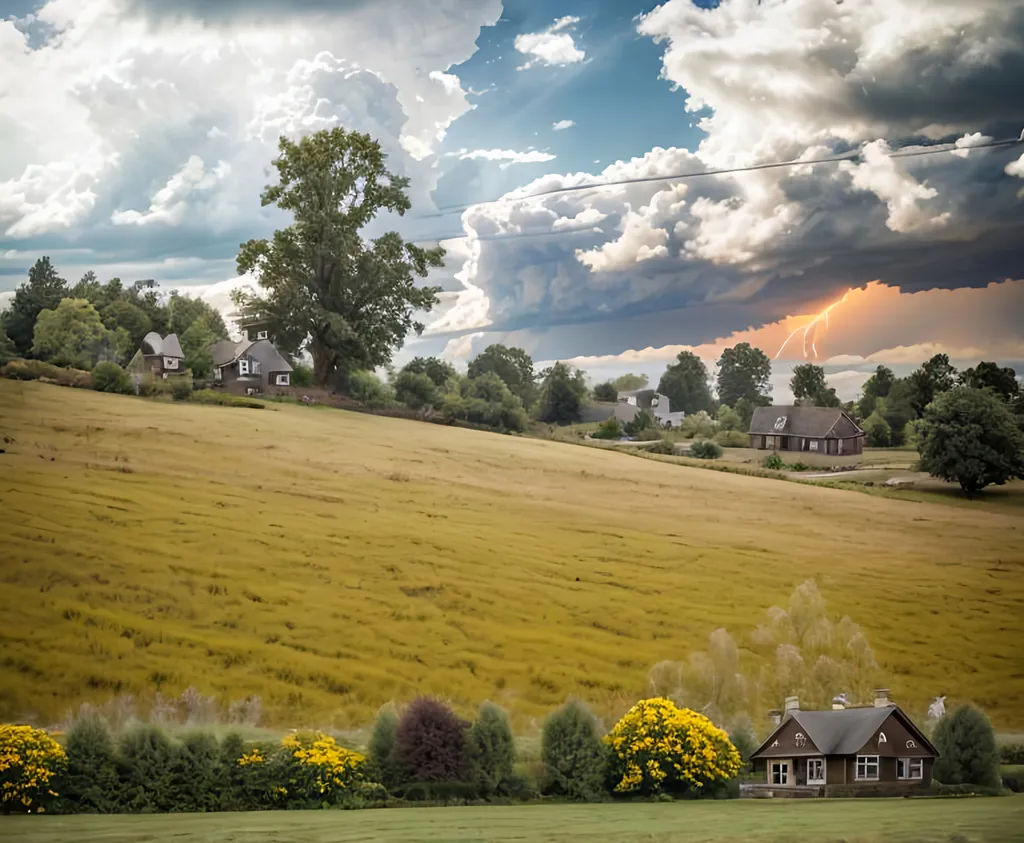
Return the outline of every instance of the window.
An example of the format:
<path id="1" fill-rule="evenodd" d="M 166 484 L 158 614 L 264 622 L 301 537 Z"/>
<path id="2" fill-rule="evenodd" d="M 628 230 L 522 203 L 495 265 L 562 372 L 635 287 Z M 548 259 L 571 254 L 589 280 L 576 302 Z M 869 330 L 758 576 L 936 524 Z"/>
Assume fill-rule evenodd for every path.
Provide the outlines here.
<path id="1" fill-rule="evenodd" d="M 289 374 L 278 374 L 276 377 L 276 386 L 289 386 L 290 378 Z"/>
<path id="2" fill-rule="evenodd" d="M 919 780 L 923 779 L 923 760 L 919 758 L 897 758 L 897 778 L 901 780 Z"/>
<path id="3" fill-rule="evenodd" d="M 807 783 L 825 783 L 826 778 L 825 773 L 825 762 L 824 758 L 811 758 L 807 760 Z"/>
<path id="4" fill-rule="evenodd" d="M 257 340 L 264 340 L 268 339 L 268 331 L 262 330 L 257 332 L 256 337 Z"/>
<path id="5" fill-rule="evenodd" d="M 218 367 L 214 371 L 214 375 L 215 381 L 219 382 L 222 381 L 222 369 Z"/>
<path id="6" fill-rule="evenodd" d="M 879 758 L 876 754 L 875 756 L 857 756 L 856 763 L 856 780 L 878 780 L 879 776 Z"/>
<path id="7" fill-rule="evenodd" d="M 165 369 L 170 369 L 174 370 L 178 369 L 178 362 L 179 362 L 177 358 L 165 357 L 163 363 Z"/>
<path id="8" fill-rule="evenodd" d="M 238 362 L 238 369 L 239 375 L 249 375 L 249 361 L 246 359 L 240 359 Z"/>
<path id="9" fill-rule="evenodd" d="M 254 359 L 250 361 L 250 370 L 251 374 L 260 374 L 261 370 L 261 363 L 257 360 Z"/>
<path id="10" fill-rule="evenodd" d="M 771 784 L 780 785 L 788 785 L 789 761 L 782 761 L 780 762 L 771 762 L 770 766 Z"/>
<path id="11" fill-rule="evenodd" d="M 813 451 L 817 451 L 819 444 L 817 440 L 809 440 L 809 450 Z"/>
<path id="12" fill-rule="evenodd" d="M 765 439 L 765 449 L 774 449 L 776 446 L 776 437 L 772 436 L 767 436 Z"/>

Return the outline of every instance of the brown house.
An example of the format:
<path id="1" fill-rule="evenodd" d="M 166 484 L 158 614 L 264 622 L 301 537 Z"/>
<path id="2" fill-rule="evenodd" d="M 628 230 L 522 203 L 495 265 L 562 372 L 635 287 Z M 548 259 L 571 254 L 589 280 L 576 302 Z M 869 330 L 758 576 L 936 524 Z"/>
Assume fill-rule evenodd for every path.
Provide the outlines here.
<path id="1" fill-rule="evenodd" d="M 149 375 L 163 379 L 171 375 L 180 374 L 185 370 L 184 357 L 177 334 L 170 334 L 162 338 L 155 332 L 150 332 L 144 337 L 140 348 L 126 367 L 126 371 L 137 376 Z"/>
<path id="2" fill-rule="evenodd" d="M 234 392 L 246 394 L 265 393 L 275 387 L 288 387 L 293 368 L 268 339 L 253 341 L 245 338 L 239 342 L 223 341 L 214 344 L 211 349 L 215 382 Z"/>
<path id="3" fill-rule="evenodd" d="M 765 781 L 749 788 L 747 795 L 798 796 L 902 795 L 929 788 L 937 751 L 924 734 L 898 706 L 890 702 L 887 691 L 878 691 L 874 707 L 846 707 L 839 705 L 827 711 L 801 711 L 795 698 L 788 699 L 786 716 L 751 758 L 755 772 L 764 773 Z"/>
<path id="4" fill-rule="evenodd" d="M 752 448 L 756 449 L 840 456 L 849 456 L 862 454 L 865 433 L 850 416 L 841 409 L 807 406 L 770 406 L 757 408 L 753 414 L 749 431 Z"/>

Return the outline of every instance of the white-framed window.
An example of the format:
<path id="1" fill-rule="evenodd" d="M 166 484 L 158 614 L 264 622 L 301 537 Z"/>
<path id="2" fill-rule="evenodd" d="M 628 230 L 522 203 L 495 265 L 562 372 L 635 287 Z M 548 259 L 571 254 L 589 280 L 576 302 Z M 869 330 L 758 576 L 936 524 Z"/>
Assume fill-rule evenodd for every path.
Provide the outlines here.
<path id="1" fill-rule="evenodd" d="M 825 758 L 809 758 L 807 761 L 807 782 L 810 784 L 824 784 L 826 780 Z"/>
<path id="2" fill-rule="evenodd" d="M 816 440 L 809 440 L 809 450 L 814 451 L 818 451 L 819 442 Z"/>
<path id="3" fill-rule="evenodd" d="M 176 358 L 168 357 L 164 357 L 163 364 L 165 369 L 169 369 L 176 370 L 178 369 L 179 360 Z"/>
<path id="4" fill-rule="evenodd" d="M 919 780 L 923 779 L 923 760 L 919 758 L 897 758 L 897 778 L 901 780 Z"/>
<path id="5" fill-rule="evenodd" d="M 776 785 L 787 785 L 789 782 L 789 773 L 790 765 L 788 760 L 786 761 L 774 761 L 770 763 L 770 783 Z"/>
<path id="6" fill-rule="evenodd" d="M 250 361 L 250 370 L 251 374 L 260 374 L 261 370 L 261 363 L 257 360 L 254 359 Z"/>
<path id="7" fill-rule="evenodd" d="M 214 378 L 216 382 L 222 382 L 222 369 L 218 366 L 214 371 Z"/>
<path id="8" fill-rule="evenodd" d="M 262 330 L 257 332 L 256 337 L 257 340 L 264 340 L 268 339 L 268 331 Z"/>
<path id="9" fill-rule="evenodd" d="M 288 386 L 290 382 L 290 378 L 289 374 L 285 373 L 283 374 L 277 374 L 276 379 L 276 386 Z"/>
<path id="10" fill-rule="evenodd" d="M 879 756 L 876 755 L 872 756 L 857 756 L 856 763 L 856 780 L 877 781 L 879 777 Z"/>
<path id="11" fill-rule="evenodd" d="M 239 375 L 249 375 L 249 363 L 248 359 L 240 359 L 238 362 L 238 369 Z"/>

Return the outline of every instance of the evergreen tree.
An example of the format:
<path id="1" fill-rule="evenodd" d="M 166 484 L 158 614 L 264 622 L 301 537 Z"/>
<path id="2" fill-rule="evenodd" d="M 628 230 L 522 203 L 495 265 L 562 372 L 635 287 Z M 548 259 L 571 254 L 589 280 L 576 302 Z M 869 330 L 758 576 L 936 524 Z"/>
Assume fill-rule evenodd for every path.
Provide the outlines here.
<path id="1" fill-rule="evenodd" d="M 221 784 L 220 751 L 216 738 L 211 733 L 196 733 L 186 737 L 182 744 L 176 749 L 171 772 L 171 787 L 175 811 L 204 812 L 218 810 Z"/>
<path id="2" fill-rule="evenodd" d="M 942 717 L 936 726 L 933 741 L 939 753 L 933 771 L 934 778 L 945 785 L 968 784 L 989 787 L 999 787 L 999 755 L 991 722 L 983 712 L 971 706 L 965 705 Z"/>
<path id="3" fill-rule="evenodd" d="M 31 353 L 36 322 L 40 313 L 45 310 L 55 310 L 63 299 L 67 297 L 68 287 L 66 281 L 58 275 L 57 271 L 51 264 L 48 256 L 39 259 L 29 271 L 28 280 L 17 289 L 10 308 L 3 315 L 3 327 L 13 344 L 19 356 L 26 357 Z"/>
<path id="4" fill-rule="evenodd" d="M 602 743 L 599 724 L 587 707 L 579 700 L 571 700 L 547 718 L 543 728 L 541 753 L 546 775 L 545 791 L 577 801 L 591 802 L 599 801 L 604 797 L 607 768 L 607 753 Z"/>
<path id="5" fill-rule="evenodd" d="M 470 730 L 468 738 L 470 755 L 474 774 L 482 795 L 489 796 L 500 793 L 512 780 L 515 751 L 514 739 L 507 715 L 497 706 L 486 701 L 481 708 L 477 719 Z"/>
<path id="6" fill-rule="evenodd" d="M 368 754 L 374 777 L 387 788 L 392 788 L 400 782 L 395 752 L 396 735 L 399 721 L 397 714 L 392 707 L 388 706 L 379 711 L 374 724 L 368 747 Z"/>
<path id="7" fill-rule="evenodd" d="M 119 797 L 119 782 L 114 741 L 104 720 L 95 715 L 78 718 L 68 732 L 66 746 L 68 765 L 61 792 L 62 799 L 68 811 L 78 813 L 113 813 L 118 809 Z"/>
<path id="8" fill-rule="evenodd" d="M 119 749 L 119 773 L 121 781 L 121 803 L 124 809 L 131 812 L 165 812 L 174 809 L 174 795 L 172 785 L 172 770 L 176 755 L 174 747 L 164 732 L 156 726 L 143 725 L 126 732 L 122 737 Z"/>

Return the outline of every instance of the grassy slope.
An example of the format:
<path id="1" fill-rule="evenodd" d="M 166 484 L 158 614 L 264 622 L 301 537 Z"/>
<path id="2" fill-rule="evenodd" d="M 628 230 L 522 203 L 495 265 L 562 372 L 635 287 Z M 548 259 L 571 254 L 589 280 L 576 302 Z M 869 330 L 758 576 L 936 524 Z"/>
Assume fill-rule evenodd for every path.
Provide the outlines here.
<path id="1" fill-rule="evenodd" d="M 350 843 L 367 840 L 408 843 L 533 841 L 537 843 L 588 843 L 595 840 L 623 843 L 658 840 L 662 843 L 737 843 L 741 841 L 884 841 L 892 843 L 962 840 L 1004 843 L 1024 839 L 1024 795 L 997 799 L 896 800 L 815 800 L 741 801 L 662 804 L 574 805 L 336 812 L 285 812 L 254 814 L 0 818 L 0 833 L 23 843 L 116 843 L 173 838 L 178 843 L 215 843 L 244 840 L 248 843 Z"/>
<path id="2" fill-rule="evenodd" d="M 679 467 L 603 451 L 341 412 L 284 406 L 262 411 L 168 404 L 0 380 L 0 433 L 15 437 L 0 457 L 0 526 L 6 546 L 0 560 L 0 716 L 55 718 L 73 701 L 128 690 L 199 688 L 230 697 L 259 692 L 282 725 L 348 726 L 365 722 L 379 703 L 425 691 L 443 693 L 466 707 L 488 697 L 510 708 L 523 728 L 574 691 L 613 715 L 643 691 L 647 669 L 661 659 L 683 657 L 719 625 L 743 633 L 766 606 L 783 600 L 802 579 L 815 576 L 835 612 L 848 613 L 866 629 L 897 699 L 914 706 L 939 693 L 976 700 L 1004 727 L 1024 727 L 1024 681 L 1018 637 L 1024 594 L 1024 526 L 1019 516 L 889 500 L 835 490 Z"/>

